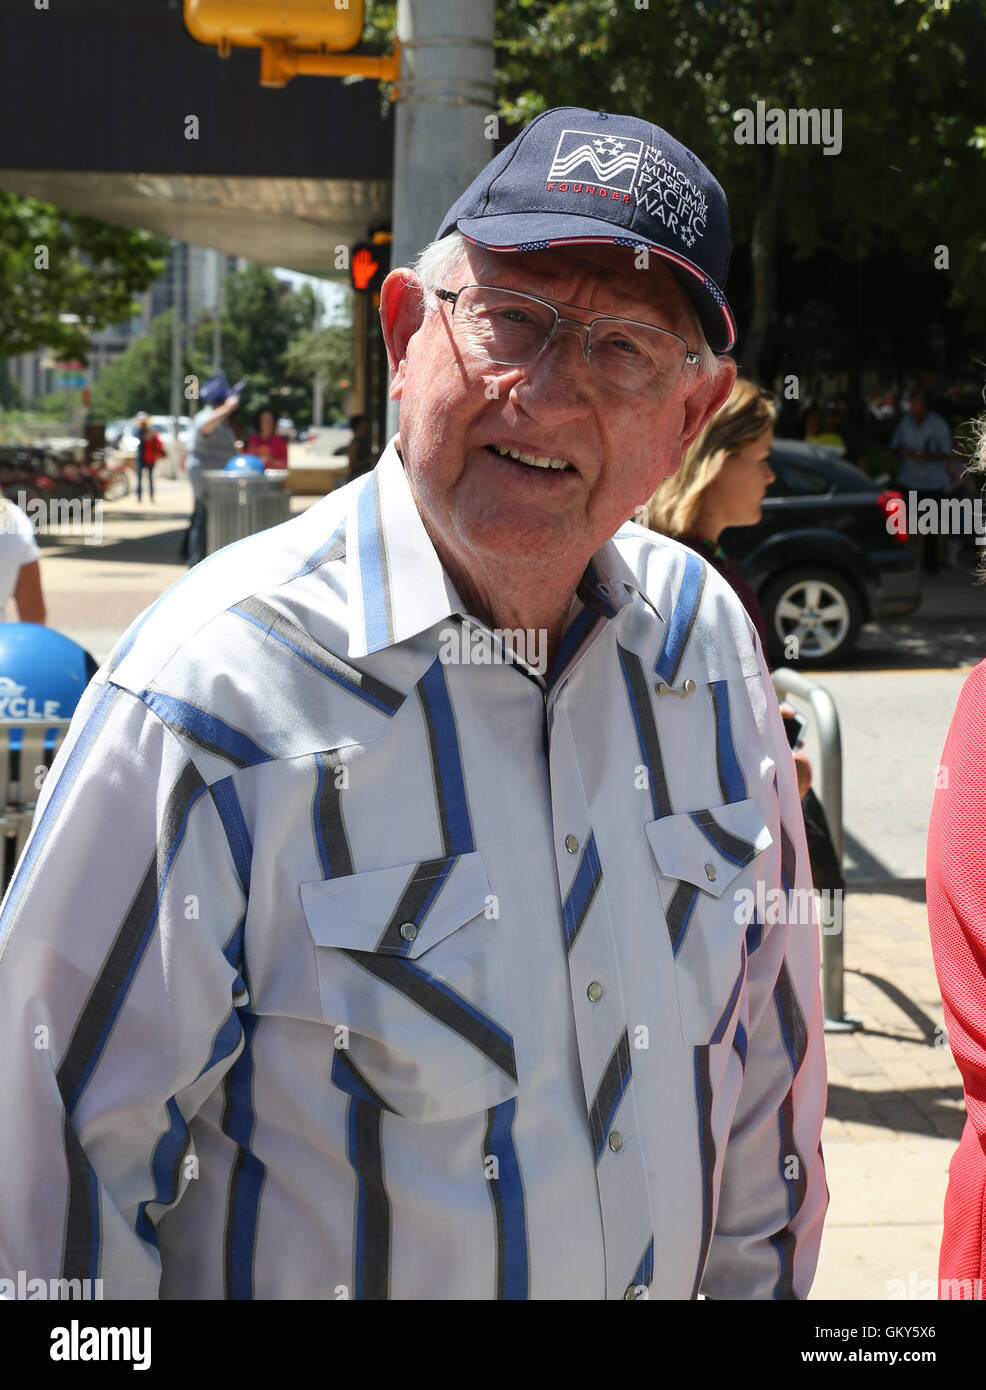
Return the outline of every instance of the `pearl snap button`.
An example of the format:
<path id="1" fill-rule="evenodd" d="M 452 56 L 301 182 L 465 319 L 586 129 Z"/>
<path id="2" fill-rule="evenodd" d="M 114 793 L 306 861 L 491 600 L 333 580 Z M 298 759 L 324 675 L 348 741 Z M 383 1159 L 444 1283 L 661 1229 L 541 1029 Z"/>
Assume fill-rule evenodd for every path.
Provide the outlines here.
<path id="1" fill-rule="evenodd" d="M 591 1002 L 597 1002 L 603 997 L 603 987 L 598 981 L 592 981 L 587 988 L 587 996 Z"/>
<path id="2" fill-rule="evenodd" d="M 612 1131 L 608 1139 L 608 1145 L 611 1151 L 617 1152 L 623 1147 L 623 1139 L 621 1134 L 617 1131 Z"/>
<path id="3" fill-rule="evenodd" d="M 571 854 L 575 854 L 579 847 L 579 841 L 574 835 L 568 834 L 564 841 L 566 850 Z"/>
<path id="4" fill-rule="evenodd" d="M 400 926 L 400 933 L 402 937 L 409 942 L 414 940 L 418 934 L 418 928 L 414 923 L 406 922 Z"/>
<path id="5" fill-rule="evenodd" d="M 705 866 L 705 870 L 707 877 L 710 881 L 715 881 L 717 877 L 717 871 L 714 865 L 708 862 Z"/>

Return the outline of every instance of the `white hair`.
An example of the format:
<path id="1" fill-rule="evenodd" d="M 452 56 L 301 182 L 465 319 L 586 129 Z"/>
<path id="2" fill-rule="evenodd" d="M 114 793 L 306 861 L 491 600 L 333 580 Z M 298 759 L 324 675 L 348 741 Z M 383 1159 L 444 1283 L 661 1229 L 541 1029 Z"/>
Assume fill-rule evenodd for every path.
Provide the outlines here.
<path id="1" fill-rule="evenodd" d="M 412 264 L 412 268 L 422 282 L 426 312 L 434 312 L 438 306 L 437 289 L 448 285 L 470 254 L 477 267 L 485 260 L 491 261 L 498 254 L 476 246 L 456 230 L 443 238 L 427 244 Z M 724 359 L 717 356 L 708 344 L 698 316 L 690 300 L 686 299 L 688 319 L 693 340 L 697 340 L 701 359 L 699 366 L 700 375 L 714 380 L 720 372 Z"/>

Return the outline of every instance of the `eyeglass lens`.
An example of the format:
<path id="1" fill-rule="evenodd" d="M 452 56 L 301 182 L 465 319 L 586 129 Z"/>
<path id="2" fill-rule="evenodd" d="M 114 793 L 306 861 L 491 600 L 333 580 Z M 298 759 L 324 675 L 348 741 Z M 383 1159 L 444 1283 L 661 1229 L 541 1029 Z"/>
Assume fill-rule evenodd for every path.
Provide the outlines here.
<path id="1" fill-rule="evenodd" d="M 520 292 L 488 287 L 471 286 L 459 291 L 452 322 L 457 342 L 475 356 L 503 365 L 519 365 L 534 359 L 544 348 L 558 319 L 554 309 Z M 590 327 L 590 366 L 596 375 L 612 389 L 626 393 L 651 392 L 660 395 L 669 393 L 684 368 L 686 347 L 682 340 L 653 326 L 616 318 L 595 320 Z"/>

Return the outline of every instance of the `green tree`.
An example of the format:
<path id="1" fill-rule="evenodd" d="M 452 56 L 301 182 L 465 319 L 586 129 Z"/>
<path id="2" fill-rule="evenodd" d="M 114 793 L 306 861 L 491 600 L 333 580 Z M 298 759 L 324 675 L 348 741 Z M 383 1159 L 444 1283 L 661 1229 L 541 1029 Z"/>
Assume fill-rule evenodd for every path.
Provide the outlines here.
<path id="1" fill-rule="evenodd" d="M 328 416 L 341 413 L 343 400 L 353 373 L 352 331 L 351 322 L 340 319 L 316 329 L 310 328 L 299 334 L 287 348 L 285 356 L 285 366 L 291 378 L 312 386 L 317 375 L 323 384 L 323 400 Z"/>
<path id="2" fill-rule="evenodd" d="M 289 413 L 298 424 L 310 421 L 310 394 L 285 362 L 288 345 L 313 324 L 315 309 L 314 293 L 307 285 L 297 292 L 278 280 L 271 269 L 252 262 L 247 268 L 226 277 L 224 284 L 224 304 L 221 322 L 222 368 L 231 383 L 248 376 L 238 413 L 244 428 L 262 406 L 270 404 L 280 413 Z M 212 360 L 213 323 L 211 317 L 199 323 L 193 337 L 195 351 L 203 360 Z"/>
<path id="3" fill-rule="evenodd" d="M 948 246 L 950 267 L 940 282 L 942 300 L 964 308 L 970 326 L 980 321 L 986 302 L 986 245 L 979 202 L 969 191 L 981 187 L 982 169 L 976 162 L 976 132 L 983 129 L 984 27 L 982 4 L 954 0 L 643 0 L 504 0 L 497 6 L 497 76 L 505 138 L 543 110 L 561 104 L 626 111 L 667 127 L 707 163 L 725 188 L 730 203 L 734 249 L 729 293 L 741 320 L 740 357 L 750 374 L 764 373 L 778 325 L 778 303 L 826 298 L 826 288 L 812 281 L 806 267 L 821 257 L 856 285 L 895 259 L 908 275 L 932 266 L 936 246 Z M 738 144 L 736 112 L 755 109 L 759 99 L 769 107 L 839 110 L 842 118 L 842 150 L 827 157 L 818 145 Z M 385 45 L 393 35 L 394 5 L 374 0 L 367 6 L 372 38 Z M 845 350 L 860 366 L 861 340 L 851 324 L 845 332 Z M 784 295 L 777 276 L 782 265 L 790 283 Z"/>
<path id="4" fill-rule="evenodd" d="M 51 348 L 57 358 L 87 361 L 89 331 L 123 321 L 136 311 L 135 298 L 162 272 L 164 242 L 149 233 L 122 228 L 36 200 L 0 190 L 0 358 L 20 355 L 44 347 Z"/>
<path id="5" fill-rule="evenodd" d="M 167 414 L 171 408 L 171 342 L 173 311 L 169 310 L 153 320 L 149 333 L 135 342 L 122 354 L 104 367 L 92 388 L 91 408 L 94 415 L 105 420 L 127 418 L 142 409 L 152 413 Z M 183 376 L 194 375 L 201 381 L 209 374 L 208 359 L 194 349 L 186 346 L 183 363 Z M 182 414 L 193 414 L 198 405 L 182 399 Z"/>

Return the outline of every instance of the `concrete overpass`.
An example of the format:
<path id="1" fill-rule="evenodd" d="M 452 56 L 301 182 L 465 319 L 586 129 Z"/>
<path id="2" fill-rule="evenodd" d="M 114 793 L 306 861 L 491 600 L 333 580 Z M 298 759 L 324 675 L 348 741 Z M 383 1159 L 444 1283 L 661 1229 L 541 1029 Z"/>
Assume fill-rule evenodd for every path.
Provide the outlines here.
<path id="1" fill-rule="evenodd" d="M 4 77 L 0 87 L 0 187 L 105 219 L 312 274 L 343 279 L 348 275 L 334 265 L 335 247 L 362 239 L 371 226 L 390 222 L 393 122 L 376 82 L 298 76 L 282 89 L 260 88 L 258 50 L 235 50 L 226 60 L 192 39 L 184 28 L 182 0 L 50 0 L 50 9 L 37 9 L 31 0 L 0 0 L 0 48 Z"/>

